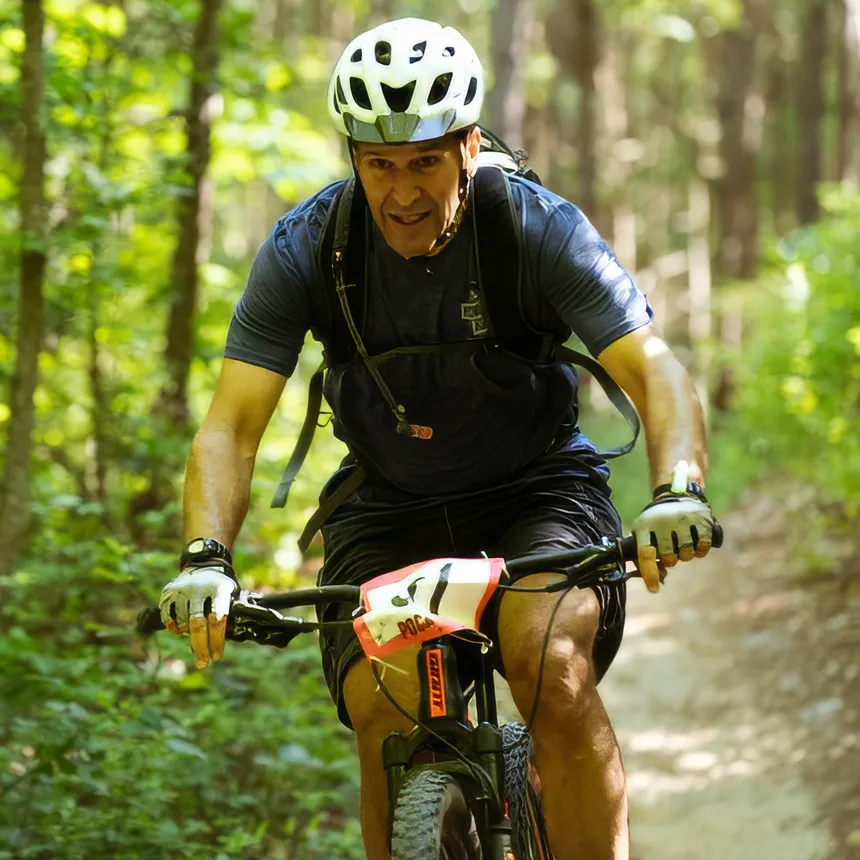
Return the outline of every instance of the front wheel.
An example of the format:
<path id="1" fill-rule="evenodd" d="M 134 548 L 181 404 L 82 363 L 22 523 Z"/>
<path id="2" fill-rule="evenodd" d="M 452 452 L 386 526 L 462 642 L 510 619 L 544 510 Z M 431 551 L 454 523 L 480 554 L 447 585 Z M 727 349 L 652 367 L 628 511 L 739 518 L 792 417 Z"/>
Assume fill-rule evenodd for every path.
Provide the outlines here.
<path id="1" fill-rule="evenodd" d="M 456 779 L 448 773 L 426 769 L 417 769 L 407 772 L 399 794 L 393 817 L 391 849 L 391 860 L 481 860 L 481 852 L 473 825 L 472 816 L 461 788 Z"/>
<path id="2" fill-rule="evenodd" d="M 502 726 L 502 739 L 504 759 L 505 792 L 512 829 L 513 854 L 516 860 L 553 860 L 543 813 L 540 785 L 532 764 L 533 748 L 528 729 L 523 723 L 515 722 Z"/>

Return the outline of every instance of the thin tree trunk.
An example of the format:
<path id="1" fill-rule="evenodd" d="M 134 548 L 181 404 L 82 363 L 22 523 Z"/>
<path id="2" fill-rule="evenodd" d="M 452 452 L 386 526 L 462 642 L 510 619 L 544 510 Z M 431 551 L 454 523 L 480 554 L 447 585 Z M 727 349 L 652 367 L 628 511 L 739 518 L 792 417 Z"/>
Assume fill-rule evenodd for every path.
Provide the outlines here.
<path id="1" fill-rule="evenodd" d="M 772 229 L 778 235 L 787 232 L 794 222 L 794 209 L 792 201 L 792 188 L 795 168 L 794 149 L 794 137 L 791 133 L 786 114 L 787 78 L 787 65 L 776 51 L 770 58 L 768 73 L 767 98 L 767 109 L 770 143 L 770 173 Z"/>
<path id="2" fill-rule="evenodd" d="M 44 325 L 43 284 L 46 259 L 44 170 L 46 158 L 43 104 L 44 82 L 43 40 L 44 16 L 40 0 L 23 0 L 23 21 L 25 40 L 21 71 L 21 122 L 24 138 L 24 162 L 20 193 L 20 211 L 22 242 L 20 265 L 16 366 L 10 397 L 11 411 L 7 439 L 2 502 L 0 506 L 0 578 L 9 576 L 24 548 L 26 533 L 30 520 L 30 465 L 35 414 L 33 398 L 38 379 L 38 359 L 42 343 Z"/>
<path id="3" fill-rule="evenodd" d="M 488 112 L 491 130 L 501 135 L 512 148 L 523 147 L 523 127 L 526 108 L 524 78 L 525 64 L 528 54 L 532 16 L 532 0 L 501 0 L 492 17 L 491 35 L 492 41 L 492 59 L 494 74 L 494 84 L 488 99 Z"/>
<path id="4" fill-rule="evenodd" d="M 168 416 L 180 430 L 188 427 L 190 419 L 187 397 L 187 388 L 194 345 L 193 326 L 198 290 L 198 268 L 201 238 L 208 233 L 208 226 L 201 223 L 212 211 L 206 204 L 205 177 L 211 154 L 211 126 L 216 98 L 216 72 L 219 58 L 218 43 L 218 16 L 223 0 L 201 0 L 199 17 L 195 31 L 191 57 L 192 63 L 190 103 L 186 114 L 188 143 L 187 148 L 190 185 L 187 195 L 180 199 L 178 214 L 179 236 L 172 264 L 172 283 L 175 290 L 169 318 L 165 356 L 169 379 L 159 398 L 157 411 Z"/>
<path id="5" fill-rule="evenodd" d="M 726 32 L 723 36 L 721 75 L 718 102 L 718 112 L 721 128 L 720 153 L 723 166 L 723 175 L 720 181 L 720 256 L 722 274 L 732 278 L 748 278 L 754 275 L 757 262 L 757 204 L 755 182 L 756 152 L 750 144 L 752 136 L 748 128 L 747 108 L 753 86 L 756 33 L 749 21 L 745 20 L 740 29 Z"/>
<path id="6" fill-rule="evenodd" d="M 596 167 L 597 105 L 595 78 L 599 57 L 597 26 L 597 11 L 594 0 L 577 0 L 575 7 L 580 38 L 580 44 L 574 49 L 580 51 L 583 56 L 577 75 L 581 97 L 578 141 L 581 206 L 590 220 L 597 221 L 596 184 L 597 165 Z"/>
<path id="7" fill-rule="evenodd" d="M 600 39 L 598 11 L 594 0 L 573 0 L 570 4 L 558 5 L 547 18 L 546 27 L 547 43 L 565 74 L 577 82 L 580 94 L 579 117 L 576 140 L 579 168 L 579 187 L 576 202 L 593 222 L 599 222 L 596 201 L 596 142 L 597 124 L 596 111 L 597 105 L 595 77 L 600 55 Z"/>
<path id="8" fill-rule="evenodd" d="M 827 10 L 828 0 L 809 0 L 809 6 L 801 21 L 801 56 L 798 72 L 797 96 L 799 135 L 799 166 L 797 195 L 797 216 L 800 224 L 805 224 L 818 219 L 818 207 L 816 191 L 821 175 L 821 127 L 823 111 L 823 66 L 826 54 L 827 38 Z"/>
<path id="9" fill-rule="evenodd" d="M 842 20 L 838 72 L 838 128 L 837 151 L 837 178 L 843 181 L 858 182 L 858 161 L 860 157 L 858 150 L 858 136 L 860 136 L 860 0 L 842 0 Z"/>
<path id="10" fill-rule="evenodd" d="M 756 274 L 758 260 L 758 204 L 756 190 L 756 157 L 760 139 L 760 125 L 763 118 L 754 116 L 751 109 L 754 104 L 755 61 L 759 29 L 753 23 L 755 8 L 747 1 L 739 28 L 723 34 L 718 103 L 718 114 L 721 128 L 720 151 L 723 174 L 718 185 L 720 207 L 719 229 L 720 243 L 718 257 L 721 274 L 732 279 L 750 279 Z M 726 350 L 738 349 L 742 328 L 742 309 L 738 302 L 723 302 L 721 306 L 720 339 Z M 727 365 L 722 371 L 713 400 L 714 409 L 727 410 L 734 394 L 734 376 Z"/>
<path id="11" fill-rule="evenodd" d="M 710 194 L 707 182 L 694 172 L 691 177 L 689 189 L 689 226 L 687 251 L 689 278 L 689 304 L 688 333 L 693 357 L 691 371 L 692 378 L 707 419 L 709 402 L 708 383 L 710 367 L 710 343 L 712 320 L 711 300 L 712 296 L 711 258 L 709 237 L 710 233 Z"/>
<path id="12" fill-rule="evenodd" d="M 88 343 L 90 354 L 89 376 L 91 395 L 93 403 L 91 417 L 93 448 L 93 462 L 96 494 L 96 498 L 103 507 L 107 517 L 107 481 L 108 469 L 106 433 L 108 410 L 100 361 L 100 349 L 97 334 L 99 324 L 98 315 L 98 299 L 93 282 L 88 285 L 90 296 Z M 98 246 L 94 246 L 94 251 L 98 250 Z"/>

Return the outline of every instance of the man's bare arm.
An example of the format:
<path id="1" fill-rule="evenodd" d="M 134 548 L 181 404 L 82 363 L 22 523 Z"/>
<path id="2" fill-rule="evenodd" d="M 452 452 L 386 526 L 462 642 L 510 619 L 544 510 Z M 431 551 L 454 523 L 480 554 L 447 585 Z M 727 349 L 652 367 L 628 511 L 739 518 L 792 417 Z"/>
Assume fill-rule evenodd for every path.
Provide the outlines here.
<path id="1" fill-rule="evenodd" d="M 186 469 L 183 512 L 185 541 L 201 536 L 211 537 L 231 548 L 247 513 L 254 462 L 261 439 L 285 386 L 286 378 L 269 370 L 231 359 L 224 359 L 219 379 L 207 414 L 193 442 Z"/>
<path id="2" fill-rule="evenodd" d="M 653 331 L 649 325 L 630 333 L 612 344 L 599 355 L 599 361 L 633 401 L 644 425 L 653 487 L 672 482 L 672 469 L 681 460 L 689 464 L 689 478 L 704 486 L 708 465 L 707 442 L 702 408 L 689 375 L 668 347 Z"/>

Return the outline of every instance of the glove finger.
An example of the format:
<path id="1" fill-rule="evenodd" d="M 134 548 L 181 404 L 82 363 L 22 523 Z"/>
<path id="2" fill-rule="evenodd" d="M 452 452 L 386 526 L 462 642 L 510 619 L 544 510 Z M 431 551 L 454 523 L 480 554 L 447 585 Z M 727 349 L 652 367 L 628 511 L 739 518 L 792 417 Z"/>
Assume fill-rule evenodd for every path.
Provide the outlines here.
<path id="1" fill-rule="evenodd" d="M 208 620 L 209 642 L 209 647 L 212 661 L 218 661 L 223 655 L 225 644 L 227 620 L 226 615 L 220 618 L 213 611 L 209 616 Z"/>
<path id="2" fill-rule="evenodd" d="M 684 528 L 672 534 L 677 546 L 677 554 L 680 561 L 684 562 L 692 560 L 695 556 L 696 532 L 695 526 L 688 528 Z"/>
<path id="3" fill-rule="evenodd" d="M 650 593 L 655 593 L 659 591 L 660 583 L 660 576 L 657 561 L 657 551 L 651 544 L 651 532 L 640 531 L 635 533 L 638 553 L 637 566 L 644 582 Z"/>
<path id="4" fill-rule="evenodd" d="M 174 619 L 175 611 L 175 603 L 172 598 L 168 599 L 166 597 L 162 597 L 159 603 L 160 617 L 162 622 L 167 629 L 171 629 L 171 624 L 175 625 L 176 623 Z"/>
<path id="5" fill-rule="evenodd" d="M 191 648 L 195 658 L 195 662 L 198 669 L 206 668 L 211 661 L 211 656 L 209 640 L 209 624 L 205 617 L 198 616 L 190 618 L 189 627 L 191 638 Z"/>
<path id="6" fill-rule="evenodd" d="M 180 593 L 173 602 L 173 610 L 171 614 L 180 630 L 184 631 L 188 629 L 189 615 L 189 602 L 187 598 Z"/>
<path id="7" fill-rule="evenodd" d="M 189 619 L 205 618 L 205 604 L 208 598 L 195 596 L 190 599 L 189 604 Z"/>
<path id="8" fill-rule="evenodd" d="M 657 550 L 662 564 L 667 568 L 675 566 L 678 561 L 677 549 L 676 544 L 677 539 L 674 532 L 670 531 L 662 530 L 657 533 Z"/>
<path id="9" fill-rule="evenodd" d="M 711 548 L 711 543 L 700 540 L 698 541 L 695 551 L 695 556 L 698 558 L 702 558 L 707 555 Z"/>
<path id="10" fill-rule="evenodd" d="M 231 607 L 232 597 L 232 592 L 225 588 L 218 590 L 212 601 L 211 613 L 220 619 L 228 615 Z"/>

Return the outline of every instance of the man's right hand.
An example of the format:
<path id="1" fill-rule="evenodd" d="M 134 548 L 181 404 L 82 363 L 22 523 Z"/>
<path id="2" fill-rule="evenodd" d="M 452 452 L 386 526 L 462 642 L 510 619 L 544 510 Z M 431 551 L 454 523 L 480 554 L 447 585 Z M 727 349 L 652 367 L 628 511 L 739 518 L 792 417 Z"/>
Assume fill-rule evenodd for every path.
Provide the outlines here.
<path id="1" fill-rule="evenodd" d="M 167 629 L 178 635 L 190 632 L 191 644 L 197 668 L 203 668 L 222 657 L 224 649 L 227 619 L 233 596 L 239 592 L 239 585 L 227 572 L 231 570 L 225 564 L 199 567 L 188 567 L 164 587 L 159 604 L 162 621 Z"/>

